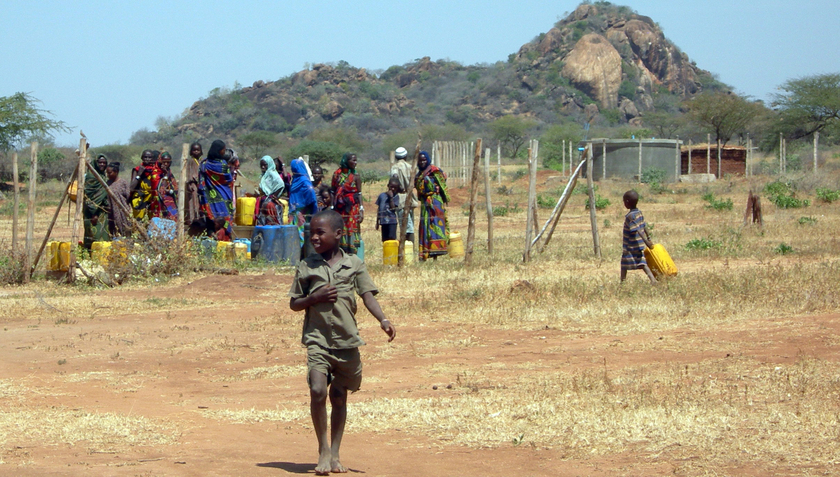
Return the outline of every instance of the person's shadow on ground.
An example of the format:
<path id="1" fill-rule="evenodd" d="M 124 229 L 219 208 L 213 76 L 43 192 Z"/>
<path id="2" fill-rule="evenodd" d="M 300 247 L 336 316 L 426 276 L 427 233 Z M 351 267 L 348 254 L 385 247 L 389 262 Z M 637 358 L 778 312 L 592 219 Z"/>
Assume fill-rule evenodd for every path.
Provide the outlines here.
<path id="1" fill-rule="evenodd" d="M 283 462 L 267 462 L 265 463 L 261 463 L 255 464 L 259 467 L 276 468 L 281 469 L 289 473 L 302 474 L 314 473 L 316 465 L 315 463 L 305 463 Z M 349 473 L 366 473 L 363 471 L 347 468 Z"/>

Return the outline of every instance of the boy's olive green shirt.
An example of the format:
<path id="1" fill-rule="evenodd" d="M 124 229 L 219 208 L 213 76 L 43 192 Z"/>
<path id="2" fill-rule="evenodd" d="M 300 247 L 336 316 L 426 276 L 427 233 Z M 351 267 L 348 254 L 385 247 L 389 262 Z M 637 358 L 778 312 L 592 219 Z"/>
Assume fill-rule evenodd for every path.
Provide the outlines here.
<path id="1" fill-rule="evenodd" d="M 303 328 L 302 343 L 307 346 L 314 344 L 330 349 L 346 349 L 355 348 L 365 344 L 359 334 L 355 317 L 357 306 L 355 294 L 361 295 L 369 291 L 375 295 L 379 292 L 366 269 L 365 264 L 355 255 L 346 254 L 340 250 L 342 257 L 332 268 L 320 254 L 314 253 L 300 262 L 289 294 L 290 298 L 303 298 L 320 288 L 332 284 L 337 290 L 337 299 L 336 303 L 324 302 L 306 308 Z"/>

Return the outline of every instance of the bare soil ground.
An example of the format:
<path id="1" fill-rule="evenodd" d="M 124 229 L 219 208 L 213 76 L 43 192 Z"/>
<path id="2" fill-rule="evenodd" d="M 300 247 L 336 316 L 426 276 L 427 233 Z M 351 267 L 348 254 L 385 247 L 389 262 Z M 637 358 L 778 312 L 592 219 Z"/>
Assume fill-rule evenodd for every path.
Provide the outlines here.
<path id="1" fill-rule="evenodd" d="M 497 218 L 498 258 L 482 258 L 470 272 L 448 259 L 415 266 L 405 273 L 376 264 L 382 254 L 371 245 L 368 260 L 373 278 L 381 286 L 380 304 L 398 328 L 398 338 L 390 345 L 366 310 L 358 314 L 363 339 L 364 384 L 350 397 L 348 427 L 341 458 L 352 474 L 379 476 L 736 475 L 837 475 L 840 458 L 840 374 L 840 311 L 837 286 L 817 283 L 812 277 L 837 278 L 836 241 L 824 237 L 791 242 L 801 255 L 781 258 L 767 251 L 787 235 L 779 224 L 800 216 L 766 208 L 766 232 L 741 231 L 742 251 L 707 255 L 683 252 L 682 243 L 707 232 L 723 239 L 720 223 L 739 224 L 739 210 L 723 216 L 702 209 L 697 195 L 650 196 L 642 208 L 677 261 L 682 273 L 673 281 L 651 290 L 642 275 L 634 273 L 623 287 L 617 286 L 622 210 L 614 190 L 602 190 L 614 203 L 597 218 L 613 222 L 603 233 L 606 262 L 592 260 L 587 215 L 579 204 L 565 215 L 550 251 L 525 267 L 519 262 L 524 212 Z M 289 311 L 287 295 L 294 271 L 288 267 L 275 267 L 229 276 L 192 274 L 135 281 L 111 290 L 43 281 L 0 291 L 0 475 L 313 475 L 317 453 L 309 419 L 304 350 L 298 345 L 303 314 Z M 455 228 L 466 232 L 465 189 L 454 188 L 450 219 Z M 818 210 L 820 223 L 804 235 L 824 236 L 837 225 L 837 204 Z M 541 172 L 541 191 L 546 194 L 561 186 Z M 728 187 L 740 205 L 746 184 Z M 377 243 L 376 231 L 365 230 L 366 243 Z M 726 183 L 716 190 L 725 197 Z"/>

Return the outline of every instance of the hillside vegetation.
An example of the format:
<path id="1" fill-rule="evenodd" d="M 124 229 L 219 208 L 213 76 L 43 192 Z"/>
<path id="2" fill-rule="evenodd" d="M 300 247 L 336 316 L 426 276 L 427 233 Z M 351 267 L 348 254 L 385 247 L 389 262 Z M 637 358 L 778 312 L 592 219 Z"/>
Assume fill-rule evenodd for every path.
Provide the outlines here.
<path id="1" fill-rule="evenodd" d="M 133 135 L 132 144 L 173 144 L 199 139 L 226 138 L 253 156 L 267 151 L 291 153 L 296 146 L 328 152 L 332 145 L 376 156 L 385 155 L 387 150 L 416 138 L 416 128 L 423 128 L 424 138 L 456 140 L 481 135 L 489 138 L 487 124 L 509 114 L 535 121 L 534 135 L 554 124 L 572 123 L 568 136 L 590 118 L 601 128 L 642 127 L 644 113 L 657 110 L 675 112 L 679 103 L 700 92 L 728 88 L 715 80 L 712 74 L 699 68 L 667 38 L 652 19 L 634 13 L 631 9 L 601 2 L 583 5 L 504 60 L 491 64 L 465 66 L 455 61 L 422 58 L 375 73 L 342 61 L 335 64 L 317 64 L 277 81 L 257 81 L 252 86 L 215 89 L 194 104 L 179 118 L 159 121 L 156 131 L 140 130 Z"/>

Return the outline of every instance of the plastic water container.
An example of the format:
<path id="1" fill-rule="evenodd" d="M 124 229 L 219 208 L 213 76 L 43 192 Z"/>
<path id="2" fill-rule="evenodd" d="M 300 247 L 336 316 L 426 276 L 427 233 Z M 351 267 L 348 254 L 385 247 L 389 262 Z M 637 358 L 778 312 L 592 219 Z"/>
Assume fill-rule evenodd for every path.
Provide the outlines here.
<path id="1" fill-rule="evenodd" d="M 201 254 L 204 256 L 212 258 L 217 250 L 217 241 L 213 239 L 203 239 L 200 244 Z"/>
<path id="2" fill-rule="evenodd" d="M 111 248 L 112 243 L 109 241 L 94 241 L 91 246 L 91 259 L 96 262 L 102 265 L 107 263 Z"/>
<path id="3" fill-rule="evenodd" d="M 239 261 L 244 261 L 248 259 L 247 255 L 248 253 L 248 247 L 245 243 L 239 242 L 233 242 L 232 247 L 233 259 Z"/>
<path id="4" fill-rule="evenodd" d="M 148 228 L 148 234 L 150 238 L 160 238 L 166 240 L 174 240 L 177 235 L 177 226 L 176 221 L 157 217 L 153 217 Z"/>
<path id="5" fill-rule="evenodd" d="M 365 248 L 364 241 L 363 239 L 360 239 L 360 244 L 358 248 L 357 249 L 356 255 L 360 260 L 364 261 Z"/>
<path id="6" fill-rule="evenodd" d="M 457 258 L 462 258 L 465 254 L 464 249 L 464 245 L 461 236 L 460 232 L 451 232 L 450 235 L 448 251 L 449 256 L 454 259 Z"/>
<path id="7" fill-rule="evenodd" d="M 236 244 L 241 243 L 241 244 L 245 244 L 247 253 L 251 253 L 251 241 L 250 239 L 238 238 L 240 239 L 235 239 L 232 241 Z"/>
<path id="8" fill-rule="evenodd" d="M 414 244 L 410 241 L 406 241 L 404 247 L 405 259 L 404 264 L 410 264 L 415 261 L 414 248 Z"/>
<path id="9" fill-rule="evenodd" d="M 294 265 L 300 262 L 301 247 L 298 229 L 295 225 L 271 225 L 269 226 L 255 226 L 254 233 L 251 240 L 252 256 L 262 258 L 269 262 L 286 261 Z"/>
<path id="10" fill-rule="evenodd" d="M 233 259 L 233 243 L 228 241 L 217 241 L 216 246 L 215 257 L 219 260 L 224 261 Z"/>
<path id="11" fill-rule="evenodd" d="M 383 243 L 383 265 L 398 265 L 399 244 L 399 240 L 388 240 Z"/>
<path id="12" fill-rule="evenodd" d="M 256 206 L 256 198 L 252 197 L 238 197 L 236 200 L 235 213 L 234 220 L 236 225 L 245 226 L 250 226 L 254 225 L 255 210 Z"/>

